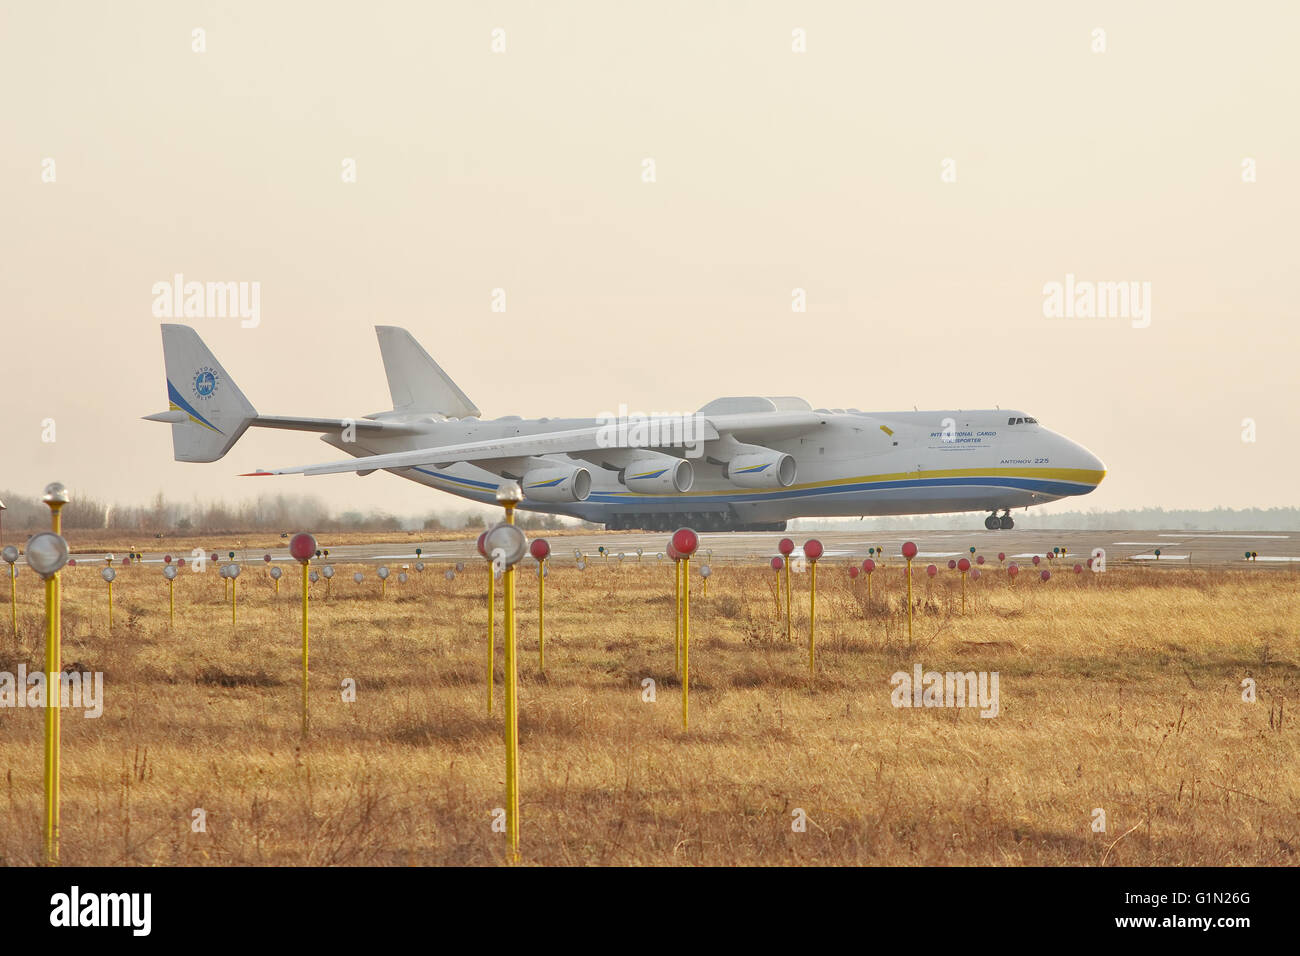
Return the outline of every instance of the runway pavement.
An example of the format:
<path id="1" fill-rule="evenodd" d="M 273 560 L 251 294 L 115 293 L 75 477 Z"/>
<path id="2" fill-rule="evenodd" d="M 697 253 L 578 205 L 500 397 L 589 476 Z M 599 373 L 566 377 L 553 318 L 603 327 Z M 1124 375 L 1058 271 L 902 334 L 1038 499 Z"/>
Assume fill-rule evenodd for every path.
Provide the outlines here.
<path id="1" fill-rule="evenodd" d="M 779 539 L 789 536 L 799 548 L 810 537 L 817 537 L 825 547 L 825 561 L 865 560 L 869 548 L 883 548 L 887 560 L 901 560 L 900 547 L 905 540 L 913 540 L 919 548 L 918 562 L 939 562 L 969 554 L 971 546 L 991 561 L 1004 552 L 1008 562 L 1044 555 L 1055 547 L 1065 548 L 1069 562 L 1084 561 L 1097 547 L 1105 550 L 1108 567 L 1142 564 L 1164 567 L 1230 567 L 1259 570 L 1300 567 L 1300 532 L 1045 531 L 1041 530 L 988 531 L 980 529 L 881 533 L 873 535 L 850 531 L 802 532 L 726 532 L 701 534 L 701 551 L 707 560 L 724 563 L 761 562 L 778 553 Z M 426 564 L 441 565 L 479 560 L 474 540 L 444 541 L 416 535 L 404 543 L 329 545 L 328 534 L 318 535 L 320 547 L 329 549 L 331 562 L 410 563 L 418 560 L 414 549 L 421 548 Z M 642 562 L 657 560 L 669 537 L 666 533 L 614 532 L 548 535 L 554 562 L 574 562 L 576 549 L 593 561 L 637 560 L 636 548 L 643 549 Z M 261 563 L 266 551 L 248 549 L 235 557 L 241 564 Z M 230 545 L 214 537 L 206 553 L 219 552 L 224 562 Z M 77 554 L 78 564 L 103 564 L 105 554 Z M 274 562 L 291 562 L 286 546 L 269 552 Z M 163 564 L 163 551 L 145 551 L 145 564 Z M 606 559 L 598 551 L 603 546 L 611 557 Z M 1248 561 L 1247 552 L 1256 552 L 1258 557 Z"/>

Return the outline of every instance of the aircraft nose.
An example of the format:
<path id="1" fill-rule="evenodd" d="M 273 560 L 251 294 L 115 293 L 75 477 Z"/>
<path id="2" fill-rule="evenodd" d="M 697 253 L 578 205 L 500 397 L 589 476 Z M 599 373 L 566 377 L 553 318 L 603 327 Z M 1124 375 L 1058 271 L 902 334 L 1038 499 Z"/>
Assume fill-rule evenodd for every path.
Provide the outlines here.
<path id="1" fill-rule="evenodd" d="M 1104 478 L 1107 471 L 1106 467 L 1100 458 L 1081 445 L 1076 444 L 1075 447 L 1080 469 L 1097 473 L 1096 481 L 1098 485 Z"/>

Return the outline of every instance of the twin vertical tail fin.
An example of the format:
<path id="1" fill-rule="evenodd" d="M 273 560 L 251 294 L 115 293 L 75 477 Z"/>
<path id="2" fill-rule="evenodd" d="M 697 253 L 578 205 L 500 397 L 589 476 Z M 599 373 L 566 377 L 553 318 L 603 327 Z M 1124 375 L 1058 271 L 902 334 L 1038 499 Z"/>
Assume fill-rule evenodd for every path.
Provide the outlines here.
<path id="1" fill-rule="evenodd" d="M 432 413 L 451 418 L 479 417 L 482 413 L 469 398 L 428 354 L 407 330 L 392 326 L 376 326 L 376 331 L 395 412 Z"/>
<path id="2" fill-rule="evenodd" d="M 176 324 L 162 324 L 162 336 L 169 406 L 168 411 L 145 417 L 149 420 L 171 423 L 175 461 L 210 462 L 220 459 L 236 442 L 257 415 L 255 409 L 192 327 Z"/>
<path id="3" fill-rule="evenodd" d="M 193 328 L 181 324 L 161 325 L 169 409 L 145 418 L 171 424 L 175 461 L 212 462 L 221 459 L 254 421 L 262 426 L 331 432 L 341 427 L 337 419 L 259 418 L 256 410 Z M 376 330 L 395 411 L 412 414 L 433 414 L 451 418 L 479 417 L 482 413 L 405 329 L 379 325 Z"/>

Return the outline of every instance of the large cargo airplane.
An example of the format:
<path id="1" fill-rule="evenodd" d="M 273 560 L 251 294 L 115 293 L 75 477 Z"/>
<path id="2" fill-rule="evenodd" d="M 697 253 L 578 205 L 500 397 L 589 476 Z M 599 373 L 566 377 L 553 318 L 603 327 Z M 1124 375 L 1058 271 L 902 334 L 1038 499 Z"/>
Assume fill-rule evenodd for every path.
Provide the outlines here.
<path id="1" fill-rule="evenodd" d="M 353 419 L 261 416 L 191 327 L 164 323 L 162 331 L 169 409 L 146 418 L 171 424 L 175 460 L 208 463 L 222 458 L 249 426 L 314 432 L 352 458 L 320 464 L 258 471 L 262 475 L 388 472 L 475 501 L 491 503 L 504 480 L 517 480 L 524 492 L 523 509 L 581 518 L 614 529 L 784 530 L 787 519 L 810 516 L 871 516 L 986 511 L 989 530 L 1013 528 L 1010 510 L 1092 492 L 1106 475 L 1103 463 L 1086 448 L 1048 429 L 1023 412 L 1013 410 L 862 412 L 855 409 L 813 409 L 804 399 L 789 397 L 733 397 L 716 399 L 692 414 L 574 419 L 482 418 L 479 410 L 406 330 L 386 325 L 376 329 L 394 408 Z"/>

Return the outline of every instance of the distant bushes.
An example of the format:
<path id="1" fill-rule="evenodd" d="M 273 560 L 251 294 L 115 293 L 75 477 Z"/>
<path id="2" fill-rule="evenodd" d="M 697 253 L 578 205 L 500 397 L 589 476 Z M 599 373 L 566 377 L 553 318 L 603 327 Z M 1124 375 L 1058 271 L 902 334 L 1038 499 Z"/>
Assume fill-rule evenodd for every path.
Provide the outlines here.
<path id="1" fill-rule="evenodd" d="M 355 531 L 388 532 L 419 529 L 434 531 L 486 527 L 485 514 L 476 511 L 436 512 L 417 517 L 399 517 L 383 511 L 366 512 L 351 510 L 336 514 L 319 498 L 290 496 L 282 494 L 260 496 L 238 504 L 194 501 L 188 504 L 169 500 L 159 491 L 147 505 L 114 505 L 70 488 L 72 501 L 63 509 L 63 527 L 68 530 L 101 529 L 138 532 L 152 537 L 254 531 L 277 532 L 309 527 L 315 531 Z M 3 515 L 3 528 L 16 532 L 46 529 L 49 525 L 49 513 L 36 494 L 0 490 L 0 499 L 8 506 Z M 537 515 L 520 511 L 518 515 L 519 524 L 527 530 L 544 530 L 565 527 L 565 522 L 553 515 Z"/>

